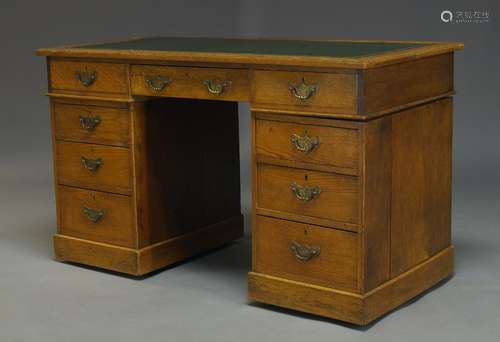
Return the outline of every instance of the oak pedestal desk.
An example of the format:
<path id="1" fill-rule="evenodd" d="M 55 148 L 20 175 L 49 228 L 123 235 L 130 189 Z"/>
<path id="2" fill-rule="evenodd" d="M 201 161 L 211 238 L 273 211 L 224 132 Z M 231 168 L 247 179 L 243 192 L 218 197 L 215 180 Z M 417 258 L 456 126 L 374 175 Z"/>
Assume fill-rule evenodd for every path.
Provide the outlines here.
<path id="1" fill-rule="evenodd" d="M 240 196 L 237 101 L 249 101 L 251 109 L 252 149 L 252 270 L 248 275 L 249 299 L 359 324 L 367 324 L 453 273 L 453 248 L 450 235 L 453 66 L 453 52 L 464 47 L 458 43 L 408 42 L 253 40 L 164 37 L 90 45 L 40 49 L 36 53 L 47 57 L 51 114 L 58 230 L 54 238 L 55 258 L 140 276 L 243 236 Z"/>

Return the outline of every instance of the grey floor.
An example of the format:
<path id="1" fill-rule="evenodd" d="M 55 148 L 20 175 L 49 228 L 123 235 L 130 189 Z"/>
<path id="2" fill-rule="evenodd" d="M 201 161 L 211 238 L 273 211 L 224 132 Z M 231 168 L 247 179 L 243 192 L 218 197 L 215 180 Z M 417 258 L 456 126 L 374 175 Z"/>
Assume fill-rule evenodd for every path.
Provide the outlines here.
<path id="1" fill-rule="evenodd" d="M 55 229 L 54 207 L 49 167 L 38 169 L 19 161 L 11 170 L 8 163 L 2 164 L 4 176 L 0 182 L 0 342 L 23 341 L 219 341 L 355 341 L 498 341 L 500 334 L 500 259 L 498 215 L 500 207 L 498 188 L 481 188 L 480 183 L 456 186 L 454 202 L 454 242 L 457 249 L 456 276 L 365 329 L 290 311 L 247 303 L 246 297 L 246 274 L 250 266 L 250 244 L 248 238 L 140 280 L 53 261 L 50 238 Z M 248 194 L 244 194 L 244 203 L 248 203 Z"/>

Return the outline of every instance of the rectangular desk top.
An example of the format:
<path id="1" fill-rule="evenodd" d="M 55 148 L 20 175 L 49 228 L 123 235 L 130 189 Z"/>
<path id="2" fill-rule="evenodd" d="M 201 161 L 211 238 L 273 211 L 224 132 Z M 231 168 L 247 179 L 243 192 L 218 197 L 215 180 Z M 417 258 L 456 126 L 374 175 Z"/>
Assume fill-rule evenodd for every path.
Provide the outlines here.
<path id="1" fill-rule="evenodd" d="M 287 65 L 291 66 L 356 68 L 361 69 L 390 64 L 408 60 L 450 52 L 464 48 L 462 43 L 378 41 L 312 40 L 242 39 L 214 38 L 150 37 L 117 42 L 48 48 L 37 50 L 38 55 L 68 57 L 147 60 L 154 60 L 180 62 L 211 63 L 221 63 L 271 65 Z"/>

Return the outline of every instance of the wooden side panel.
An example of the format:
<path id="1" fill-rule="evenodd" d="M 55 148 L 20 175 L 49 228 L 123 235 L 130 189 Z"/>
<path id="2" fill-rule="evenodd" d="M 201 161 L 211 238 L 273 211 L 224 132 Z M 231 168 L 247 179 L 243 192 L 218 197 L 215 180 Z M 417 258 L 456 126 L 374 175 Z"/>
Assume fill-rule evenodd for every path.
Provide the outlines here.
<path id="1" fill-rule="evenodd" d="M 135 176 L 139 233 L 139 248 L 177 236 L 240 214 L 240 196 L 237 103 L 233 102 L 169 99 L 159 99 L 146 102 L 142 105 L 135 104 L 133 111 L 134 150 Z"/>
<path id="2" fill-rule="evenodd" d="M 392 147 L 393 151 L 392 174 L 393 181 L 392 186 L 391 235 L 391 276 L 396 276 L 428 258 L 450 245 L 451 235 L 450 229 L 451 221 L 451 155 L 452 133 L 452 99 L 448 98 L 392 115 Z"/>
<path id="3" fill-rule="evenodd" d="M 449 53 L 421 59 L 405 63 L 396 64 L 382 67 L 365 70 L 363 73 L 363 94 L 359 114 L 367 114 L 425 99 L 447 94 L 453 91 L 453 54 Z"/>
<path id="4" fill-rule="evenodd" d="M 391 132 L 391 117 L 385 117 L 370 121 L 365 124 L 363 132 L 364 142 L 364 205 L 363 218 L 364 258 L 363 262 L 364 268 L 364 290 L 367 291 L 379 285 L 390 278 L 390 226 L 392 159 Z"/>

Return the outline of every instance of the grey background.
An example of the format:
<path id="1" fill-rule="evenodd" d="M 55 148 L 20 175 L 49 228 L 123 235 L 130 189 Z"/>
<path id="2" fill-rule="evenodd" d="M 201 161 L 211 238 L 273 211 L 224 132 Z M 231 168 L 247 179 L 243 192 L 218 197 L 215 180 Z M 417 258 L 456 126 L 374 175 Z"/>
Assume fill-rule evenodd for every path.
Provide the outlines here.
<path id="1" fill-rule="evenodd" d="M 500 241 L 499 222 L 500 113 L 498 109 L 499 57 L 499 3 L 495 1 L 311 1 L 94 1 L 4 1 L 0 2 L 0 120 L 0 341 L 253 341 L 258 340 L 289 341 L 392 341 L 452 340 L 461 341 L 497 341 L 500 334 Z M 34 55 L 35 48 L 57 45 L 111 40 L 148 35 L 200 35 L 204 36 L 422 40 L 463 41 L 466 49 L 456 54 L 455 67 L 454 167 L 453 238 L 457 250 L 455 277 L 366 329 L 358 329 L 352 326 L 286 310 L 248 304 L 246 298 L 246 273 L 250 267 L 250 245 L 248 237 L 236 243 L 147 278 L 139 280 L 52 261 L 51 236 L 55 231 L 55 221 L 49 124 L 45 60 Z M 245 213 L 249 207 L 249 116 L 247 103 L 240 105 L 242 172 L 242 202 Z M 486 24 L 445 24 L 438 19 L 443 9 L 454 11 L 489 10 L 490 22 Z"/>

